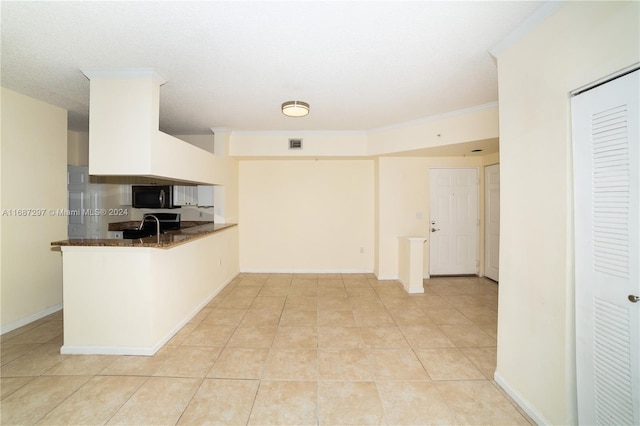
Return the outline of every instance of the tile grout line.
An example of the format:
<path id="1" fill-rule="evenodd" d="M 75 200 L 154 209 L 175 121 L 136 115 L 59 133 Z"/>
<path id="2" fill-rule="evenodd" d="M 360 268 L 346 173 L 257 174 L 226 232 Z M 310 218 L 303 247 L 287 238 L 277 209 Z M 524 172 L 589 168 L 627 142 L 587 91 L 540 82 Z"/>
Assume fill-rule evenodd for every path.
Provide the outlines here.
<path id="1" fill-rule="evenodd" d="M 443 395 L 436 383 L 432 378 L 424 364 L 424 362 L 418 355 L 418 347 L 408 341 L 403 326 L 395 316 L 391 313 L 401 310 L 398 304 L 398 309 L 393 309 L 393 296 L 383 293 L 383 286 L 374 286 L 369 279 L 367 287 L 361 287 L 357 285 L 348 287 L 352 289 L 365 288 L 371 288 L 375 294 L 375 299 L 382 304 L 381 308 L 391 319 L 393 323 L 388 325 L 397 329 L 413 355 L 418 360 L 421 367 L 425 372 L 431 383 L 438 389 L 438 393 L 444 401 L 450 412 L 454 414 L 455 418 L 459 421 L 459 417 L 452 409 L 449 402 L 445 400 Z M 232 291 L 236 289 L 250 287 L 260 287 L 260 290 L 253 294 L 251 303 L 246 307 L 240 308 L 244 310 L 242 316 L 233 328 L 233 330 L 225 340 L 218 353 L 215 360 L 200 379 L 199 385 L 189 399 L 178 419 L 182 418 L 191 403 L 200 390 L 223 353 L 237 330 L 242 328 L 240 324 L 246 318 L 260 293 L 263 290 L 268 279 L 262 279 L 260 286 L 246 286 L 238 285 L 239 281 L 224 294 L 224 298 L 230 297 Z M 271 356 L 279 332 L 284 326 L 280 325 L 288 301 L 290 296 L 297 295 L 303 296 L 305 292 L 303 284 L 297 288 L 295 293 L 291 292 L 293 285 L 293 278 L 289 282 L 288 290 L 280 309 L 280 313 L 276 327 L 276 331 L 269 347 L 269 356 Z M 320 391 L 319 386 L 320 382 L 326 382 L 341 381 L 337 379 L 320 379 L 320 357 L 316 356 L 315 363 L 316 373 L 316 423 L 320 425 Z M 375 378 L 375 373 L 369 357 L 367 359 L 368 368 L 372 378 L 371 380 L 347 380 L 350 381 L 373 381 L 376 386 L 377 395 L 382 407 L 384 416 L 386 421 L 388 414 L 378 383 L 385 380 Z M 315 328 L 316 332 L 321 328 L 320 319 L 320 296 L 319 289 L 320 281 L 316 277 L 315 286 L 316 290 L 315 299 Z M 361 331 L 363 327 L 367 327 L 366 323 L 362 323 L 354 318 L 355 323 L 352 327 L 358 331 L 361 347 L 359 345 L 356 349 L 366 354 L 370 350 L 375 350 L 376 347 L 369 348 L 364 342 Z M 258 379 L 258 386 L 254 395 L 249 412 L 248 424 L 257 400 L 260 388 L 263 383 L 266 363 L 263 363 L 260 369 L 260 375 Z M 367 293 L 356 290 L 347 295 L 347 299 L 350 303 L 350 307 L 349 311 L 353 317 L 357 309 L 366 310 L 366 305 L 355 305 L 351 302 L 361 298 L 357 295 L 360 293 Z M 185 339 L 194 332 L 197 327 L 203 323 L 206 319 L 215 309 L 219 308 L 220 302 L 215 305 L 206 305 L 212 311 L 204 316 L 185 337 L 182 341 L 172 346 L 175 348 L 188 346 L 183 344 Z M 69 395 L 55 407 L 48 412 L 50 412 L 54 410 L 73 395 L 95 377 L 113 376 L 100 374 L 105 370 L 119 358 L 115 358 L 109 365 L 103 367 L 100 372 L 92 375 L 89 380 Z M 140 376 L 147 378 L 140 385 L 121 405 L 110 418 L 111 419 L 135 394 L 152 377 L 154 373 Z M 464 348 L 454 343 L 454 347 L 462 353 L 465 359 L 477 368 L 486 377 L 480 368 L 462 349 Z M 483 333 L 493 338 L 469 317 L 461 312 L 456 306 L 451 307 L 468 320 Z M 319 351 L 332 348 L 320 348 L 319 334 L 316 335 L 315 350 L 319 356 Z M 415 304 L 416 309 L 424 313 L 428 317 L 427 312 L 428 308 L 423 305 Z M 49 369 L 38 377 L 46 376 L 48 372 L 60 365 L 64 360 Z M 442 324 L 433 324 L 436 328 L 448 338 L 441 326 Z M 368 326 L 374 328 L 382 328 L 388 326 L 385 324 L 375 324 Z M 17 390 L 27 385 L 33 381 L 31 380 L 4 397 L 7 398 Z M 154 370 L 157 371 L 170 360 L 166 359 Z M 211 380 L 249 380 L 247 379 L 225 379 L 212 377 Z M 344 280 L 341 279 L 342 283 L 342 287 L 335 287 L 347 290 Z M 351 350 L 355 348 L 346 347 L 344 348 L 333 348 L 338 350 Z M 210 347 L 200 345 L 190 346 L 188 347 Z M 18 359 L 31 351 L 29 351 L 15 359 Z M 494 347 L 492 346 L 478 346 L 481 347 Z M 297 381 L 291 379 L 285 381 Z M 12 359 L 7 365 L 14 361 Z M 483 381 L 488 379 L 477 379 Z M 183 377 L 178 374 L 178 378 Z"/>

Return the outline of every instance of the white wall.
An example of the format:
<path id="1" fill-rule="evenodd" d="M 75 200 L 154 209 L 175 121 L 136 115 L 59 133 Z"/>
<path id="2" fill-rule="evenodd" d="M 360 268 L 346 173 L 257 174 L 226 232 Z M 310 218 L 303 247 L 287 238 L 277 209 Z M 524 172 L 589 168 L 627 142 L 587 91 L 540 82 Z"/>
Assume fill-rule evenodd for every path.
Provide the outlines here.
<path id="1" fill-rule="evenodd" d="M 554 424 L 577 424 L 574 344 L 573 205 L 569 91 L 640 61 L 640 2 L 568 2 L 498 57 L 500 120 L 501 201 L 500 283 L 498 333 L 498 352 L 496 380 L 523 405 L 538 422 Z"/>
<path id="2" fill-rule="evenodd" d="M 374 160 L 241 160 L 239 166 L 240 246 L 240 271 L 316 271 L 373 272 L 374 226 Z"/>
<path id="3" fill-rule="evenodd" d="M 48 215 L 48 209 L 65 209 L 67 205 L 66 178 L 67 162 L 67 114 L 65 110 L 33 99 L 2 87 L 1 92 L 2 109 L 1 114 L 1 208 L 4 213 L 1 217 L 1 320 L 2 332 L 8 331 L 61 308 L 62 299 L 62 264 L 59 251 L 52 250 L 50 242 L 65 239 L 67 234 L 65 217 Z M 44 216 L 11 216 L 12 209 L 45 209 Z"/>

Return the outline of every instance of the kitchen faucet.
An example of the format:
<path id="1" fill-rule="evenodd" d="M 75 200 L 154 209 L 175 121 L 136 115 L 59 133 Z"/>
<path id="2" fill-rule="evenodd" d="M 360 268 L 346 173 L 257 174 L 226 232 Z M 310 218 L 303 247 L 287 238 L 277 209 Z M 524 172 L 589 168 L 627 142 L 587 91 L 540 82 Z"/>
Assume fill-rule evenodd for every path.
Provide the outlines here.
<path id="1" fill-rule="evenodd" d="M 157 239 L 157 243 L 160 244 L 160 222 L 157 216 L 156 216 L 152 214 L 144 214 L 140 224 L 138 228 L 140 230 L 142 230 L 144 225 L 145 219 L 148 217 L 155 219 L 157 227 L 157 234 L 156 232 Z"/>

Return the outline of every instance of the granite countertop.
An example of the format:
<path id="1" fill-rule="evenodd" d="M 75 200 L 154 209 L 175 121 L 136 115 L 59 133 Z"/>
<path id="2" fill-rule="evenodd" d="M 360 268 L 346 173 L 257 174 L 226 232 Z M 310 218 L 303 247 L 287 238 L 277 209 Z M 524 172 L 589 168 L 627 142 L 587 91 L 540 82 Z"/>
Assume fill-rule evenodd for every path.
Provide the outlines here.
<path id="1" fill-rule="evenodd" d="M 181 229 L 177 230 L 169 230 L 160 235 L 160 242 L 158 243 L 156 235 L 143 238 L 133 239 L 97 239 L 81 238 L 52 242 L 51 246 L 96 246 L 127 247 L 150 247 L 167 249 L 223 230 L 238 225 L 234 223 L 219 223 L 200 221 L 186 221 L 181 223 Z M 115 231 L 135 228 L 139 221 L 133 222 L 128 222 L 110 223 L 108 227 L 109 231 Z"/>

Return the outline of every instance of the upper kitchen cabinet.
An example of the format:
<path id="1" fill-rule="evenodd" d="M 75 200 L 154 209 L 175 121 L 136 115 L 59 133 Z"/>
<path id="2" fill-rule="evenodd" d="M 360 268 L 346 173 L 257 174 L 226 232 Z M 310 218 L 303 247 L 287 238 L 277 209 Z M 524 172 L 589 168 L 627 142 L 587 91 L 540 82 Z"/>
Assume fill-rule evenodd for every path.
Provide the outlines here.
<path id="1" fill-rule="evenodd" d="M 214 207 L 214 186 L 210 185 L 197 185 L 197 202 L 198 206 L 203 207 Z"/>
<path id="2" fill-rule="evenodd" d="M 178 206 L 187 206 L 210 207 L 214 207 L 214 186 L 210 185 L 185 186 L 179 185 L 173 185 L 174 192 L 173 197 L 174 204 Z"/>
<path id="3" fill-rule="evenodd" d="M 198 195 L 196 186 L 191 186 L 173 185 L 173 199 L 174 205 L 179 206 L 194 206 L 198 204 Z"/>
<path id="4" fill-rule="evenodd" d="M 90 81 L 90 91 L 89 174 L 94 175 L 149 176 L 172 180 L 206 184 L 222 183 L 222 178 L 217 170 L 220 160 L 211 153 L 160 131 L 159 126 L 159 87 L 167 81 L 151 69 L 128 69 L 126 70 L 101 70 L 83 71 Z"/>

